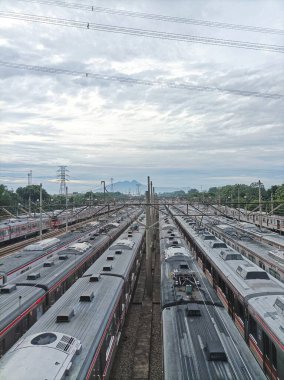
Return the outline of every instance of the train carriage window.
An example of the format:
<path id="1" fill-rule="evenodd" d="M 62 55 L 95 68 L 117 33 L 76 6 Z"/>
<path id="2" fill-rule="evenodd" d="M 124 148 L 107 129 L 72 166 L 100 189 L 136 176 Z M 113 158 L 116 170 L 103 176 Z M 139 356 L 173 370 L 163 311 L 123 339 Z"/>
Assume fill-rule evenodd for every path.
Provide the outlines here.
<path id="1" fill-rule="evenodd" d="M 265 270 L 265 266 L 260 260 L 259 262 L 259 266 L 263 269 Z"/>
<path id="2" fill-rule="evenodd" d="M 253 262 L 255 262 L 255 257 L 251 255 L 248 255 L 248 259 Z"/>
<path id="3" fill-rule="evenodd" d="M 255 320 L 251 317 L 250 316 L 249 323 L 249 332 L 257 341 L 257 324 Z"/>
<path id="4" fill-rule="evenodd" d="M 242 320 L 243 322 L 244 320 L 244 307 L 240 301 L 238 299 L 237 301 L 237 313 Z"/>
<path id="5" fill-rule="evenodd" d="M 263 339 L 264 351 L 264 355 L 268 358 L 270 358 L 270 350 L 269 339 L 267 335 L 263 332 L 262 335 Z"/>
<path id="6" fill-rule="evenodd" d="M 272 363 L 274 368 L 277 369 L 277 351 L 275 346 L 274 343 L 271 343 L 272 351 Z"/>
<path id="7" fill-rule="evenodd" d="M 280 276 L 279 273 L 277 273 L 274 269 L 270 268 L 269 269 L 269 273 L 277 279 L 280 280 Z"/>
<path id="8" fill-rule="evenodd" d="M 5 351 L 5 338 L 3 338 L 1 342 L 0 340 L 0 358 L 4 355 Z"/>

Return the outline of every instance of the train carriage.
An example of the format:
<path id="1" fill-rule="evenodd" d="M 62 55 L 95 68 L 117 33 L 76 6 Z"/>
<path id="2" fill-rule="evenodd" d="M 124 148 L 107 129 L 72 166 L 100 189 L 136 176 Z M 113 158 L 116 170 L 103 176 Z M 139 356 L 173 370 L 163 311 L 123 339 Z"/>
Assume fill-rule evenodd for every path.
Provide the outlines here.
<path id="1" fill-rule="evenodd" d="M 134 281 L 138 271 L 144 243 L 145 229 L 142 227 L 133 229 L 131 228 L 121 236 L 113 244 L 88 270 L 46 313 L 24 336 L 22 340 L 13 346 L 0 362 L 0 378 L 4 380 L 22 379 L 37 380 L 49 374 L 50 379 L 76 379 L 104 379 L 108 377 L 121 332 L 126 312 L 134 286 Z M 23 363 L 23 367 L 18 371 L 19 364 Z"/>
<path id="2" fill-rule="evenodd" d="M 203 273 L 199 271 L 196 263 L 184 240 L 180 238 L 179 246 L 173 245 L 169 247 L 165 244 L 168 235 L 181 236 L 168 218 L 161 221 L 160 238 L 161 266 L 161 298 L 163 333 L 163 363 L 165 380 L 175 379 L 179 380 L 220 379 L 239 379 L 243 378 L 258 379 L 265 379 L 264 375 L 248 348 L 242 340 L 236 340 L 235 336 L 238 332 L 230 319 L 226 317 L 226 312 L 216 294 Z"/>
<path id="3" fill-rule="evenodd" d="M 271 379 L 284 379 L 284 374 L 282 364 L 284 360 L 283 339 L 283 335 L 280 328 L 277 334 L 273 333 L 274 328 L 283 313 L 279 307 L 271 308 L 272 304 L 281 304 L 282 297 L 284 296 L 284 288 L 283 284 L 243 256 L 237 251 L 228 246 L 223 242 L 215 237 L 213 241 L 204 240 L 204 232 L 186 223 L 186 217 L 176 217 L 178 223 L 189 240 L 197 258 L 200 263 L 203 270 L 212 283 L 223 304 L 228 311 L 238 329 L 250 348 L 266 375 Z M 259 315 L 262 303 L 263 316 Z"/>
<path id="4" fill-rule="evenodd" d="M 62 296 L 65 292 L 86 270 L 101 254 L 104 250 L 108 248 L 110 243 L 118 237 L 121 233 L 140 213 L 135 211 L 133 217 L 125 220 L 118 225 L 114 226 L 106 233 L 98 233 L 98 226 L 82 228 L 80 233 L 75 233 L 76 241 L 67 240 L 69 244 L 67 246 L 57 245 L 50 246 L 43 241 L 27 247 L 31 248 L 34 247 L 38 249 L 38 245 L 49 247 L 51 250 L 43 256 L 42 250 L 40 258 L 33 267 L 29 266 L 25 267 L 21 272 L 8 277 L 8 281 L 0 290 L 0 325 L 3 325 L 0 331 L 0 345 L 2 354 L 29 328 L 35 323 L 40 316 Z M 39 252 L 31 250 L 27 250 L 27 252 Z M 64 241 L 66 245 L 66 236 Z"/>

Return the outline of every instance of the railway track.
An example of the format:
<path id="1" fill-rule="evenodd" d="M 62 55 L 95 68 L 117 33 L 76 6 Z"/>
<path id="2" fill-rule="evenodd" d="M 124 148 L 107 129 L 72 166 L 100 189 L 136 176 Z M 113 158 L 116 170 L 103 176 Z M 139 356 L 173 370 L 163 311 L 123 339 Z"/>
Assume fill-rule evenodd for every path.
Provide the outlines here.
<path id="1" fill-rule="evenodd" d="M 37 236 L 29 238 L 19 242 L 5 246 L 1 248 L 0 249 L 0 257 L 2 257 L 7 256 L 16 251 L 20 250 L 29 245 L 35 242 L 40 240 L 40 236 L 38 234 Z M 59 236 L 65 233 L 65 226 L 58 229 L 50 231 L 43 233 L 42 238 L 45 239 L 53 237 Z M 75 229 L 82 227 L 84 225 L 93 221 L 92 219 L 78 223 L 74 225 L 70 225 L 68 230 Z"/>
<path id="2" fill-rule="evenodd" d="M 143 257 L 135 291 L 122 333 L 116 356 L 110 377 L 111 380 L 162 380 L 162 352 L 161 329 L 160 292 L 160 257 L 157 250 L 153 256 L 153 291 L 151 297 L 148 297 L 146 293 L 146 278 L 145 255 Z"/>
<path id="3" fill-rule="evenodd" d="M 23 241 L 18 242 L 11 245 L 10 245 L 0 248 L 0 257 L 3 257 L 8 255 L 14 252 L 22 249 L 28 245 L 30 245 L 32 243 L 40 240 L 40 237 L 38 236 L 30 238 L 29 238 Z M 44 239 L 57 236 L 63 233 L 62 228 L 61 230 L 51 231 L 44 233 L 43 236 Z"/>

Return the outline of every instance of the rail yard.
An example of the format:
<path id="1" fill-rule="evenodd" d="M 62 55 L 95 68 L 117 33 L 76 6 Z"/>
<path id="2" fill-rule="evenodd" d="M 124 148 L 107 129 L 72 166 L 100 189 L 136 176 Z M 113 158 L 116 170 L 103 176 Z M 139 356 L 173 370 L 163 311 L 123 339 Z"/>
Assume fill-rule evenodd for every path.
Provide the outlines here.
<path id="1" fill-rule="evenodd" d="M 242 222 L 214 209 L 210 211 L 205 204 L 196 205 L 153 199 L 145 202 L 132 202 L 131 206 L 122 205 L 103 215 L 90 215 L 90 220 L 81 221 L 66 232 L 60 231 L 60 235 L 40 240 L 33 238 L 6 247 L 7 252 L 1 256 L 0 315 L 0 378 L 4 380 L 12 379 L 37 380 L 50 373 L 52 379 L 141 379 L 146 380 L 197 379 L 284 379 L 284 338 L 282 329 L 284 304 L 283 249 L 283 236 L 274 232 L 260 229 L 254 223 Z M 153 227 L 149 230 L 149 216 Z M 60 364 L 54 368 L 54 360 Z M 18 374 L 16 363 L 20 363 Z"/>

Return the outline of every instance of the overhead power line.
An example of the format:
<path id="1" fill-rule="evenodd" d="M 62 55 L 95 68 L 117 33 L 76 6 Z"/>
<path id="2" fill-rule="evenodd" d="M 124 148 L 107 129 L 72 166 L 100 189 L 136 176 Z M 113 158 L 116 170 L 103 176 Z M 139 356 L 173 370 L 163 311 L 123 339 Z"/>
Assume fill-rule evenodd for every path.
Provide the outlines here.
<path id="1" fill-rule="evenodd" d="M 32 3 L 37 3 L 47 5 L 52 5 L 66 8 L 84 10 L 99 13 L 104 13 L 114 15 L 124 16 L 138 18 L 162 21 L 176 23 L 186 24 L 190 24 L 200 26 L 227 29 L 232 29 L 244 31 L 255 32 L 269 34 L 277 34 L 284 35 L 284 30 L 267 27 L 260 27 L 256 26 L 246 25 L 227 23 L 205 20 L 201 20 L 189 18 L 170 16 L 157 14 L 137 12 L 118 9 L 114 9 L 103 7 L 93 6 L 85 4 L 73 3 L 68 3 L 64 1 L 36 0 L 19 0 L 22 1 Z"/>
<path id="2" fill-rule="evenodd" d="M 41 66 L 30 65 L 10 62 L 0 60 L 0 66 L 9 67 L 9 68 L 27 70 L 51 74 L 60 74 L 77 77 L 91 78 L 93 79 L 106 81 L 124 83 L 122 84 L 140 85 L 156 87 L 165 87 L 183 90 L 206 92 L 217 92 L 243 96 L 264 98 L 273 99 L 284 99 L 284 95 L 279 94 L 265 93 L 260 92 L 235 89 L 228 89 L 219 87 L 199 86 L 183 83 L 170 81 L 156 80 L 146 80 L 123 76 L 118 76 L 86 72 Z"/>
<path id="3" fill-rule="evenodd" d="M 163 32 L 125 27 L 94 23 L 84 22 L 73 20 L 55 18 L 12 12 L 6 12 L 0 11 L 0 17 L 38 23 L 58 25 L 61 26 L 92 30 L 131 35 L 168 40 L 172 40 L 195 43 L 213 45 L 225 46 L 237 48 L 259 50 L 263 50 L 273 52 L 284 53 L 284 46 L 273 45 L 234 40 L 230 40 L 181 34 Z"/>

